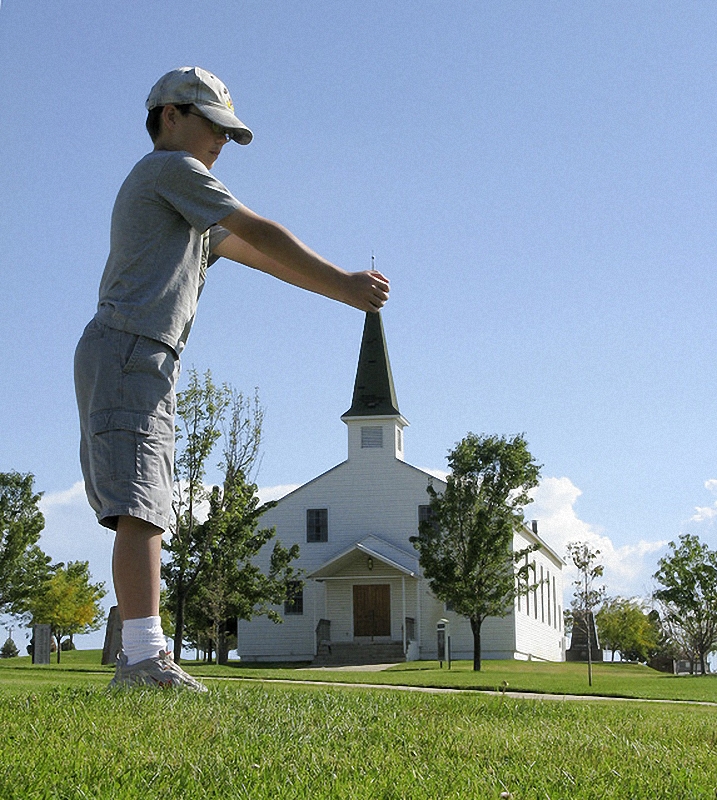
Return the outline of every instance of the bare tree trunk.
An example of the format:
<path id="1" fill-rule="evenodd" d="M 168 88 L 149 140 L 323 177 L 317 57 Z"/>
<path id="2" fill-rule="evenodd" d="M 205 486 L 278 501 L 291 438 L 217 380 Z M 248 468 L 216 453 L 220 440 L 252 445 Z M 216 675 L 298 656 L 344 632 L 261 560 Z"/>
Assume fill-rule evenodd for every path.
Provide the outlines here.
<path id="1" fill-rule="evenodd" d="M 472 618 L 470 619 L 473 635 L 474 647 L 473 671 L 481 671 L 481 629 L 482 621 Z"/>
<path id="2" fill-rule="evenodd" d="M 177 598 L 175 618 L 175 625 L 174 640 L 173 655 L 175 663 L 180 663 L 184 628 L 185 604 L 184 587 L 181 579 L 177 588 Z"/>
<path id="3" fill-rule="evenodd" d="M 227 640 L 226 622 L 225 621 L 219 624 L 216 642 L 216 660 L 218 665 L 228 665 L 228 656 L 229 650 Z"/>

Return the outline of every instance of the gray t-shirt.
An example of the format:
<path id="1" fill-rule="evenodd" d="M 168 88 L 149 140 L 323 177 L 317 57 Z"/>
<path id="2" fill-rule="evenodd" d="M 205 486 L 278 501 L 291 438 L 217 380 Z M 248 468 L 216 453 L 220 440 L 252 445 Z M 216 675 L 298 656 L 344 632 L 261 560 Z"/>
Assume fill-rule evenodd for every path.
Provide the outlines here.
<path id="1" fill-rule="evenodd" d="M 185 151 L 153 151 L 138 162 L 127 177 L 119 191 L 112 214 L 110 252 L 100 285 L 97 318 L 108 326 L 162 341 L 180 354 L 192 324 L 207 268 L 216 259 L 211 256 L 212 249 L 229 234 L 216 223 L 241 206 L 221 182 L 214 178 L 203 164 Z"/>

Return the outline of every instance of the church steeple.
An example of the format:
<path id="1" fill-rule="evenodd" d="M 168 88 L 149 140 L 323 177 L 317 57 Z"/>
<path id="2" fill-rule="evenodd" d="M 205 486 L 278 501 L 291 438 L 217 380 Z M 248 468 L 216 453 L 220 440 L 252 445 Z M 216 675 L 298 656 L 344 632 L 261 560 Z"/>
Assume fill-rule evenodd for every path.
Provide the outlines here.
<path id="1" fill-rule="evenodd" d="M 351 408 L 341 418 L 386 415 L 400 415 L 398 408 L 381 315 L 377 313 L 367 312 L 364 326 Z"/>
<path id="2" fill-rule="evenodd" d="M 358 455 L 364 451 L 383 451 L 403 460 L 403 429 L 408 423 L 399 411 L 387 349 L 382 319 L 380 313 L 367 312 L 364 325 L 351 407 L 341 418 L 349 428 L 349 457 Z M 390 445 L 391 438 L 395 444 Z"/>

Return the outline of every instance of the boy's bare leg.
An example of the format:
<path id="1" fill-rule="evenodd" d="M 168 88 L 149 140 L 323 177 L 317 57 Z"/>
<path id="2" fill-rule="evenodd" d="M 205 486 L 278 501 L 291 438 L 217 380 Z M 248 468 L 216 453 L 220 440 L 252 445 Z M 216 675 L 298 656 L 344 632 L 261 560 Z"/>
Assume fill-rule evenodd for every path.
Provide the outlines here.
<path id="1" fill-rule="evenodd" d="M 121 620 L 144 618 L 159 615 L 161 550 L 162 530 L 148 522 L 129 516 L 120 516 L 118 520 L 113 555 L 113 578 Z"/>
<path id="2" fill-rule="evenodd" d="M 166 644 L 159 619 L 160 575 L 162 529 L 130 516 L 121 516 L 118 520 L 113 557 L 113 574 L 120 615 L 123 622 L 123 653 L 118 661 L 115 676 L 110 684 L 113 688 L 137 685 L 185 687 L 197 692 L 207 692 L 206 687 L 181 669 L 166 651 Z"/>

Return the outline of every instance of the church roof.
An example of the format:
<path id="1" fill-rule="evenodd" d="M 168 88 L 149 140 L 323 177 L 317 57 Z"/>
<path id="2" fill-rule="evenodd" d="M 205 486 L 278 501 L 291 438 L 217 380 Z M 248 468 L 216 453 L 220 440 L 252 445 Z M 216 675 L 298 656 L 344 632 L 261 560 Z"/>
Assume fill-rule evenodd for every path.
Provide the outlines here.
<path id="1" fill-rule="evenodd" d="M 358 551 L 383 563 L 410 577 L 417 577 L 420 571 L 419 560 L 417 554 L 405 552 L 389 542 L 374 535 L 370 535 L 361 541 L 355 542 L 347 549 L 332 558 L 306 576 L 313 580 L 324 580 L 339 576 Z"/>
<path id="2" fill-rule="evenodd" d="M 393 416 L 400 415 L 397 401 L 380 312 L 375 313 L 367 312 L 364 326 L 351 408 L 341 417 Z"/>

